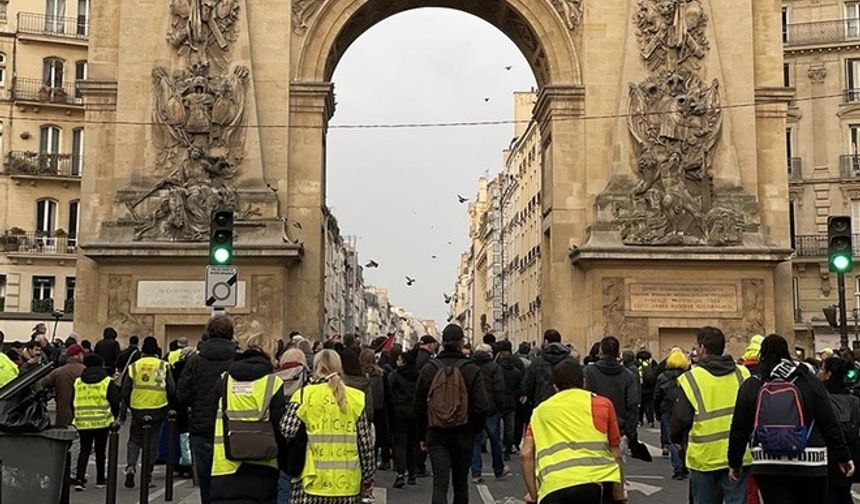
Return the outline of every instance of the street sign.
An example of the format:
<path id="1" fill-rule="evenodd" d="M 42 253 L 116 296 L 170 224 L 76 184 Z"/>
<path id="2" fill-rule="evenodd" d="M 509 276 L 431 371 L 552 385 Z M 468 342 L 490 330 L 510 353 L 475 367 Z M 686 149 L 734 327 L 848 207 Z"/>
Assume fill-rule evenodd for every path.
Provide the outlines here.
<path id="1" fill-rule="evenodd" d="M 234 266 L 213 266 L 211 265 L 206 267 L 205 306 L 217 309 L 236 307 L 238 299 L 238 268 Z"/>

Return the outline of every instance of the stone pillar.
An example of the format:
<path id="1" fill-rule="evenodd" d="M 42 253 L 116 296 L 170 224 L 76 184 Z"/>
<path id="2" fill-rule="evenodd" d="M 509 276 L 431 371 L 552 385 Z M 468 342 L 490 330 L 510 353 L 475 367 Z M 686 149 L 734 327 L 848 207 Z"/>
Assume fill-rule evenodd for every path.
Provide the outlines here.
<path id="1" fill-rule="evenodd" d="M 325 203 L 326 132 L 329 120 L 334 112 L 333 84 L 325 82 L 291 82 L 290 87 L 290 111 L 291 117 L 288 185 L 286 214 L 290 236 L 303 244 L 304 252 L 301 260 L 288 268 L 285 311 L 286 331 L 297 330 L 312 340 L 321 337 L 325 321 L 324 301 L 325 297 L 325 242 L 322 209 Z"/>
<path id="2" fill-rule="evenodd" d="M 542 194 L 543 235 L 541 255 L 542 283 L 541 307 L 542 329 L 558 329 L 567 342 L 573 342 L 580 351 L 585 347 L 588 310 L 581 296 L 584 291 L 584 274 L 571 265 L 570 254 L 572 247 L 582 244 L 586 236 L 588 196 L 586 192 L 585 126 L 583 119 L 585 100 L 585 87 L 566 84 L 545 86 L 540 92 L 535 108 L 535 117 L 540 129 L 543 155 Z"/>

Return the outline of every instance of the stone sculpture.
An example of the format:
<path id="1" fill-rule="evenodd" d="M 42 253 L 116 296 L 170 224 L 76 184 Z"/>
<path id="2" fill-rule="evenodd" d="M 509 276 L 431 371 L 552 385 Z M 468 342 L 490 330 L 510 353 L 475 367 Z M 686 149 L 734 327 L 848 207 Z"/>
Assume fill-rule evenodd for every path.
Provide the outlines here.
<path id="1" fill-rule="evenodd" d="M 553 5 L 556 9 L 570 31 L 576 30 L 581 23 L 583 15 L 582 0 L 552 0 Z"/>
<path id="2" fill-rule="evenodd" d="M 617 207 L 616 216 L 620 223 L 622 242 L 631 245 L 732 245 L 740 243 L 745 225 L 743 215 L 735 209 L 717 205 L 712 167 L 713 156 L 722 129 L 722 111 L 720 105 L 719 82 L 715 79 L 708 85 L 698 76 L 698 70 L 709 46 L 704 32 L 707 16 L 699 0 L 641 0 L 634 18 L 642 58 L 652 75 L 639 83 L 630 83 L 628 125 L 633 140 L 637 159 L 634 171 L 639 180 L 633 189 L 629 199 Z"/>
<path id="3" fill-rule="evenodd" d="M 292 4 L 292 24 L 295 32 L 301 34 L 305 32 L 309 26 L 311 18 L 314 16 L 321 6 L 324 0 L 294 0 Z"/>
<path id="4" fill-rule="evenodd" d="M 172 21 L 167 34 L 167 40 L 178 52 L 180 56 L 187 57 L 189 64 L 204 63 L 213 63 L 222 68 L 226 67 L 226 56 L 232 43 L 236 38 L 235 26 L 239 13 L 239 5 L 237 0 L 171 0 L 170 9 Z"/>

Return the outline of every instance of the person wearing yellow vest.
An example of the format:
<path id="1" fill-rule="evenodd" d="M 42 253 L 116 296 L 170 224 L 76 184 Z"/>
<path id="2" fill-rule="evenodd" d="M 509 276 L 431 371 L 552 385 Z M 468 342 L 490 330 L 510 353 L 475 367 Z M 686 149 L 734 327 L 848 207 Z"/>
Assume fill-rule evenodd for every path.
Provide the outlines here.
<path id="1" fill-rule="evenodd" d="M 179 337 L 172 346 L 176 346 L 168 354 L 167 359 L 168 363 L 172 366 L 176 364 L 181 358 L 184 350 L 188 347 L 188 339 L 185 337 Z"/>
<path id="2" fill-rule="evenodd" d="M 119 412 L 121 400 L 119 388 L 107 374 L 102 356 L 93 353 L 87 355 L 83 361 L 85 368 L 80 377 L 75 380 L 73 400 L 74 416 L 73 424 L 78 432 L 80 440 L 80 450 L 77 462 L 75 489 L 80 492 L 86 490 L 86 472 L 91 452 L 95 444 L 96 474 L 96 488 L 103 488 L 106 483 L 106 452 L 109 430 Z"/>
<path id="3" fill-rule="evenodd" d="M 614 407 L 611 401 L 583 389 L 585 380 L 582 366 L 573 360 L 565 360 L 552 367 L 552 380 L 556 393 L 535 409 L 525 433 L 521 453 L 522 470 L 528 492 L 526 503 L 561 504 L 575 502 L 581 504 L 599 504 L 625 501 L 623 487 L 621 437 Z"/>
<path id="4" fill-rule="evenodd" d="M 245 349 L 237 354 L 217 386 L 219 394 L 218 409 L 214 421 L 214 436 L 210 494 L 212 503 L 274 504 L 277 497 L 279 471 L 276 457 L 242 462 L 230 460 L 225 444 L 224 411 L 224 392 L 226 391 L 226 415 L 229 427 L 244 421 L 255 422 L 270 422 L 275 436 L 270 441 L 275 444 L 280 433 L 279 427 L 286 405 L 286 399 L 282 391 L 283 381 L 274 374 L 274 362 L 277 346 L 275 339 L 269 335 L 258 333 L 240 340 L 240 348 Z"/>
<path id="5" fill-rule="evenodd" d="M 125 488 L 134 488 L 138 458 L 142 449 L 148 450 L 150 466 L 142 469 L 141 484 L 151 484 L 152 467 L 154 463 L 160 435 L 162 422 L 166 421 L 169 397 L 173 397 L 175 390 L 174 381 L 167 362 L 160 359 L 161 352 L 156 339 L 150 336 L 145 338 L 141 349 L 142 357 L 128 367 L 122 387 L 122 396 L 124 403 L 131 409 L 131 427 L 127 450 L 127 463 L 125 471 Z M 143 420 L 147 416 L 153 417 L 151 441 L 147 447 L 143 443 Z"/>
<path id="6" fill-rule="evenodd" d="M 748 468 L 752 461 L 748 448 L 743 458 L 744 469 L 735 480 L 729 476 L 728 449 L 731 426 L 739 388 L 750 375 L 745 367 L 737 365 L 731 356 L 723 355 L 725 348 L 725 336 L 721 330 L 713 327 L 704 327 L 697 332 L 699 362 L 695 367 L 677 378 L 681 390 L 673 411 L 671 439 L 677 445 L 681 446 L 687 433 L 686 464 L 690 472 L 690 488 L 693 504 L 746 504 Z"/>
<path id="7" fill-rule="evenodd" d="M 9 356 L 4 352 L 0 351 L 0 387 L 4 386 L 16 378 L 18 375 L 19 368 Z M 0 345 L 2 345 L 5 339 L 5 334 L 0 330 Z"/>
<path id="8" fill-rule="evenodd" d="M 360 497 L 372 491 L 375 463 L 374 447 L 369 422 L 364 412 L 365 400 L 362 391 L 345 386 L 342 376 L 342 366 L 340 357 L 334 350 L 324 350 L 315 356 L 313 372 L 309 385 L 294 393 L 281 424 L 281 430 L 288 441 L 294 439 L 304 425 L 308 439 L 304 466 L 298 478 L 294 479 L 290 504 L 351 504 L 359 502 Z"/>

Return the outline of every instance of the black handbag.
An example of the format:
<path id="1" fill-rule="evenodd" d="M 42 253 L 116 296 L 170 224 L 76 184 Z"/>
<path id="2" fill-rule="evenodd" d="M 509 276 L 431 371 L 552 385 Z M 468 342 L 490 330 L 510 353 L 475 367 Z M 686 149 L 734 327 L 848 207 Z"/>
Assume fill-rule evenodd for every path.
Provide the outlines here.
<path id="1" fill-rule="evenodd" d="M 278 453 L 278 447 L 275 434 L 275 429 L 269 418 L 269 403 L 273 394 L 274 382 L 274 376 L 269 376 L 267 386 L 266 401 L 263 405 L 259 418 L 247 420 L 234 418 L 230 419 L 230 413 L 227 408 L 227 396 L 229 392 L 229 377 L 225 375 L 221 412 L 225 455 L 228 460 L 236 462 L 242 462 L 268 460 L 276 457 Z"/>

